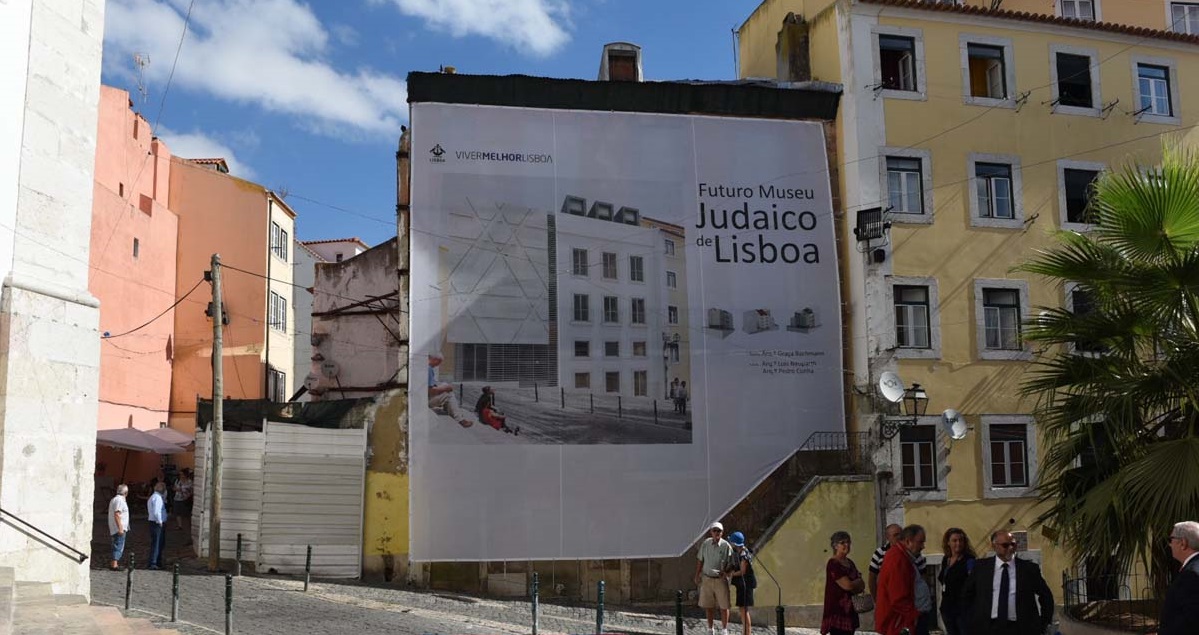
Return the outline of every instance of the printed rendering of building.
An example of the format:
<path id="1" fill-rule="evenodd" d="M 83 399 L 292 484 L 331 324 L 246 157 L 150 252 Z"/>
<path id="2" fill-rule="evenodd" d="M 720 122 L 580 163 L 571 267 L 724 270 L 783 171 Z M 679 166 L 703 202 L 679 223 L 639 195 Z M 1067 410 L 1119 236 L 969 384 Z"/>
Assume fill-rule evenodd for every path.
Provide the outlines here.
<path id="1" fill-rule="evenodd" d="M 692 386 L 690 344 L 692 340 L 691 321 L 687 290 L 688 284 L 684 228 L 678 225 L 642 216 L 641 221 L 642 225 L 656 229 L 658 233 L 658 243 L 662 255 L 659 279 L 663 289 L 663 303 L 655 307 L 662 325 L 661 335 L 663 370 L 667 384 L 660 394 L 669 399 L 669 386 L 676 378 Z"/>

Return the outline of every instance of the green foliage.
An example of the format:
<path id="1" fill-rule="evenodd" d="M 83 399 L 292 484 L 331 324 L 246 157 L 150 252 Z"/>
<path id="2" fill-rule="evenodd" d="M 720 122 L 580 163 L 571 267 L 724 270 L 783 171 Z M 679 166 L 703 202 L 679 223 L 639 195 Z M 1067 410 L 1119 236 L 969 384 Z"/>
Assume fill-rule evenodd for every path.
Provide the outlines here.
<path id="1" fill-rule="evenodd" d="M 1090 308 L 1082 313 L 1047 307 L 1024 331 L 1027 339 L 1057 352 L 1037 362 L 1022 388 L 1038 398 L 1038 421 L 1047 444 L 1040 471 L 1039 494 L 1047 509 L 1038 522 L 1055 530 L 1077 560 L 1109 562 L 1113 573 L 1142 562 L 1161 582 L 1168 562 L 1167 538 L 1174 522 L 1199 519 L 1199 159 L 1191 152 L 1167 145 L 1161 168 L 1148 176 L 1131 167 L 1099 178 L 1091 211 L 1099 226 L 1086 234 L 1058 232 L 1055 246 L 1039 252 L 1019 269 L 1065 284 L 1076 283 Z"/>

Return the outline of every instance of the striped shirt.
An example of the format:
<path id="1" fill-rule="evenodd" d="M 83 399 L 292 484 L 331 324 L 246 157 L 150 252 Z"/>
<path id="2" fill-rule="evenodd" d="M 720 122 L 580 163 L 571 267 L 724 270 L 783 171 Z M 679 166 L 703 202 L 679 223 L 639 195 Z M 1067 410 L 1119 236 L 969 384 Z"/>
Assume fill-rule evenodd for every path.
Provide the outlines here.
<path id="1" fill-rule="evenodd" d="M 888 543 L 875 550 L 871 558 L 869 566 L 870 571 L 877 575 L 880 571 L 885 553 L 892 546 Z M 926 559 L 921 553 L 914 561 L 915 566 L 920 573 L 924 572 L 926 565 Z"/>

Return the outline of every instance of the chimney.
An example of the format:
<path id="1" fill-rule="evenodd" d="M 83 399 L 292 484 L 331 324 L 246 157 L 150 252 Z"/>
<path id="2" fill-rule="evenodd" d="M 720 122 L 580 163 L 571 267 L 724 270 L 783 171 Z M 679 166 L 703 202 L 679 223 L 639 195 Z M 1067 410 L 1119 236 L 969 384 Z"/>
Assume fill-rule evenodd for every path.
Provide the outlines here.
<path id="1" fill-rule="evenodd" d="M 643 76 L 641 54 L 641 47 L 634 44 L 622 42 L 615 42 L 604 45 L 598 80 L 603 81 L 620 81 L 643 82 Z"/>
<path id="2" fill-rule="evenodd" d="M 798 16 L 793 13 L 788 13 L 779 32 L 776 46 L 777 64 L 777 80 L 785 82 L 811 81 L 810 42 L 809 25 L 802 16 Z"/>

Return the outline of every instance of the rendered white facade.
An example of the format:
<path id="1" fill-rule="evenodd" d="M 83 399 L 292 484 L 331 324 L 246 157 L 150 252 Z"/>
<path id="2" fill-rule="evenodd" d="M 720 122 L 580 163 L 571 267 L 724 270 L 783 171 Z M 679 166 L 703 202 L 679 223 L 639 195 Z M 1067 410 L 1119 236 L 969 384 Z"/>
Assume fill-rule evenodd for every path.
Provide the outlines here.
<path id="1" fill-rule="evenodd" d="M 8 515 L 16 516 L 77 549 L 89 552 L 92 534 L 95 446 L 99 365 L 98 301 L 88 293 L 88 265 L 105 4 L 100 0 L 11 0 L 0 3 L 0 273 L 3 277 L 0 323 L 0 501 L 6 520 L 0 524 L 0 564 L 16 568 L 16 580 L 52 582 L 55 593 L 90 595 L 90 570 L 64 549 L 9 520 Z"/>
<path id="2" fill-rule="evenodd" d="M 299 240 L 292 240 L 293 276 L 294 326 L 292 382 L 293 392 L 298 390 L 312 369 L 312 328 L 313 292 L 309 290 L 314 288 L 316 263 L 326 261 Z M 312 396 L 306 394 L 297 399 L 301 401 L 310 401 Z"/>

